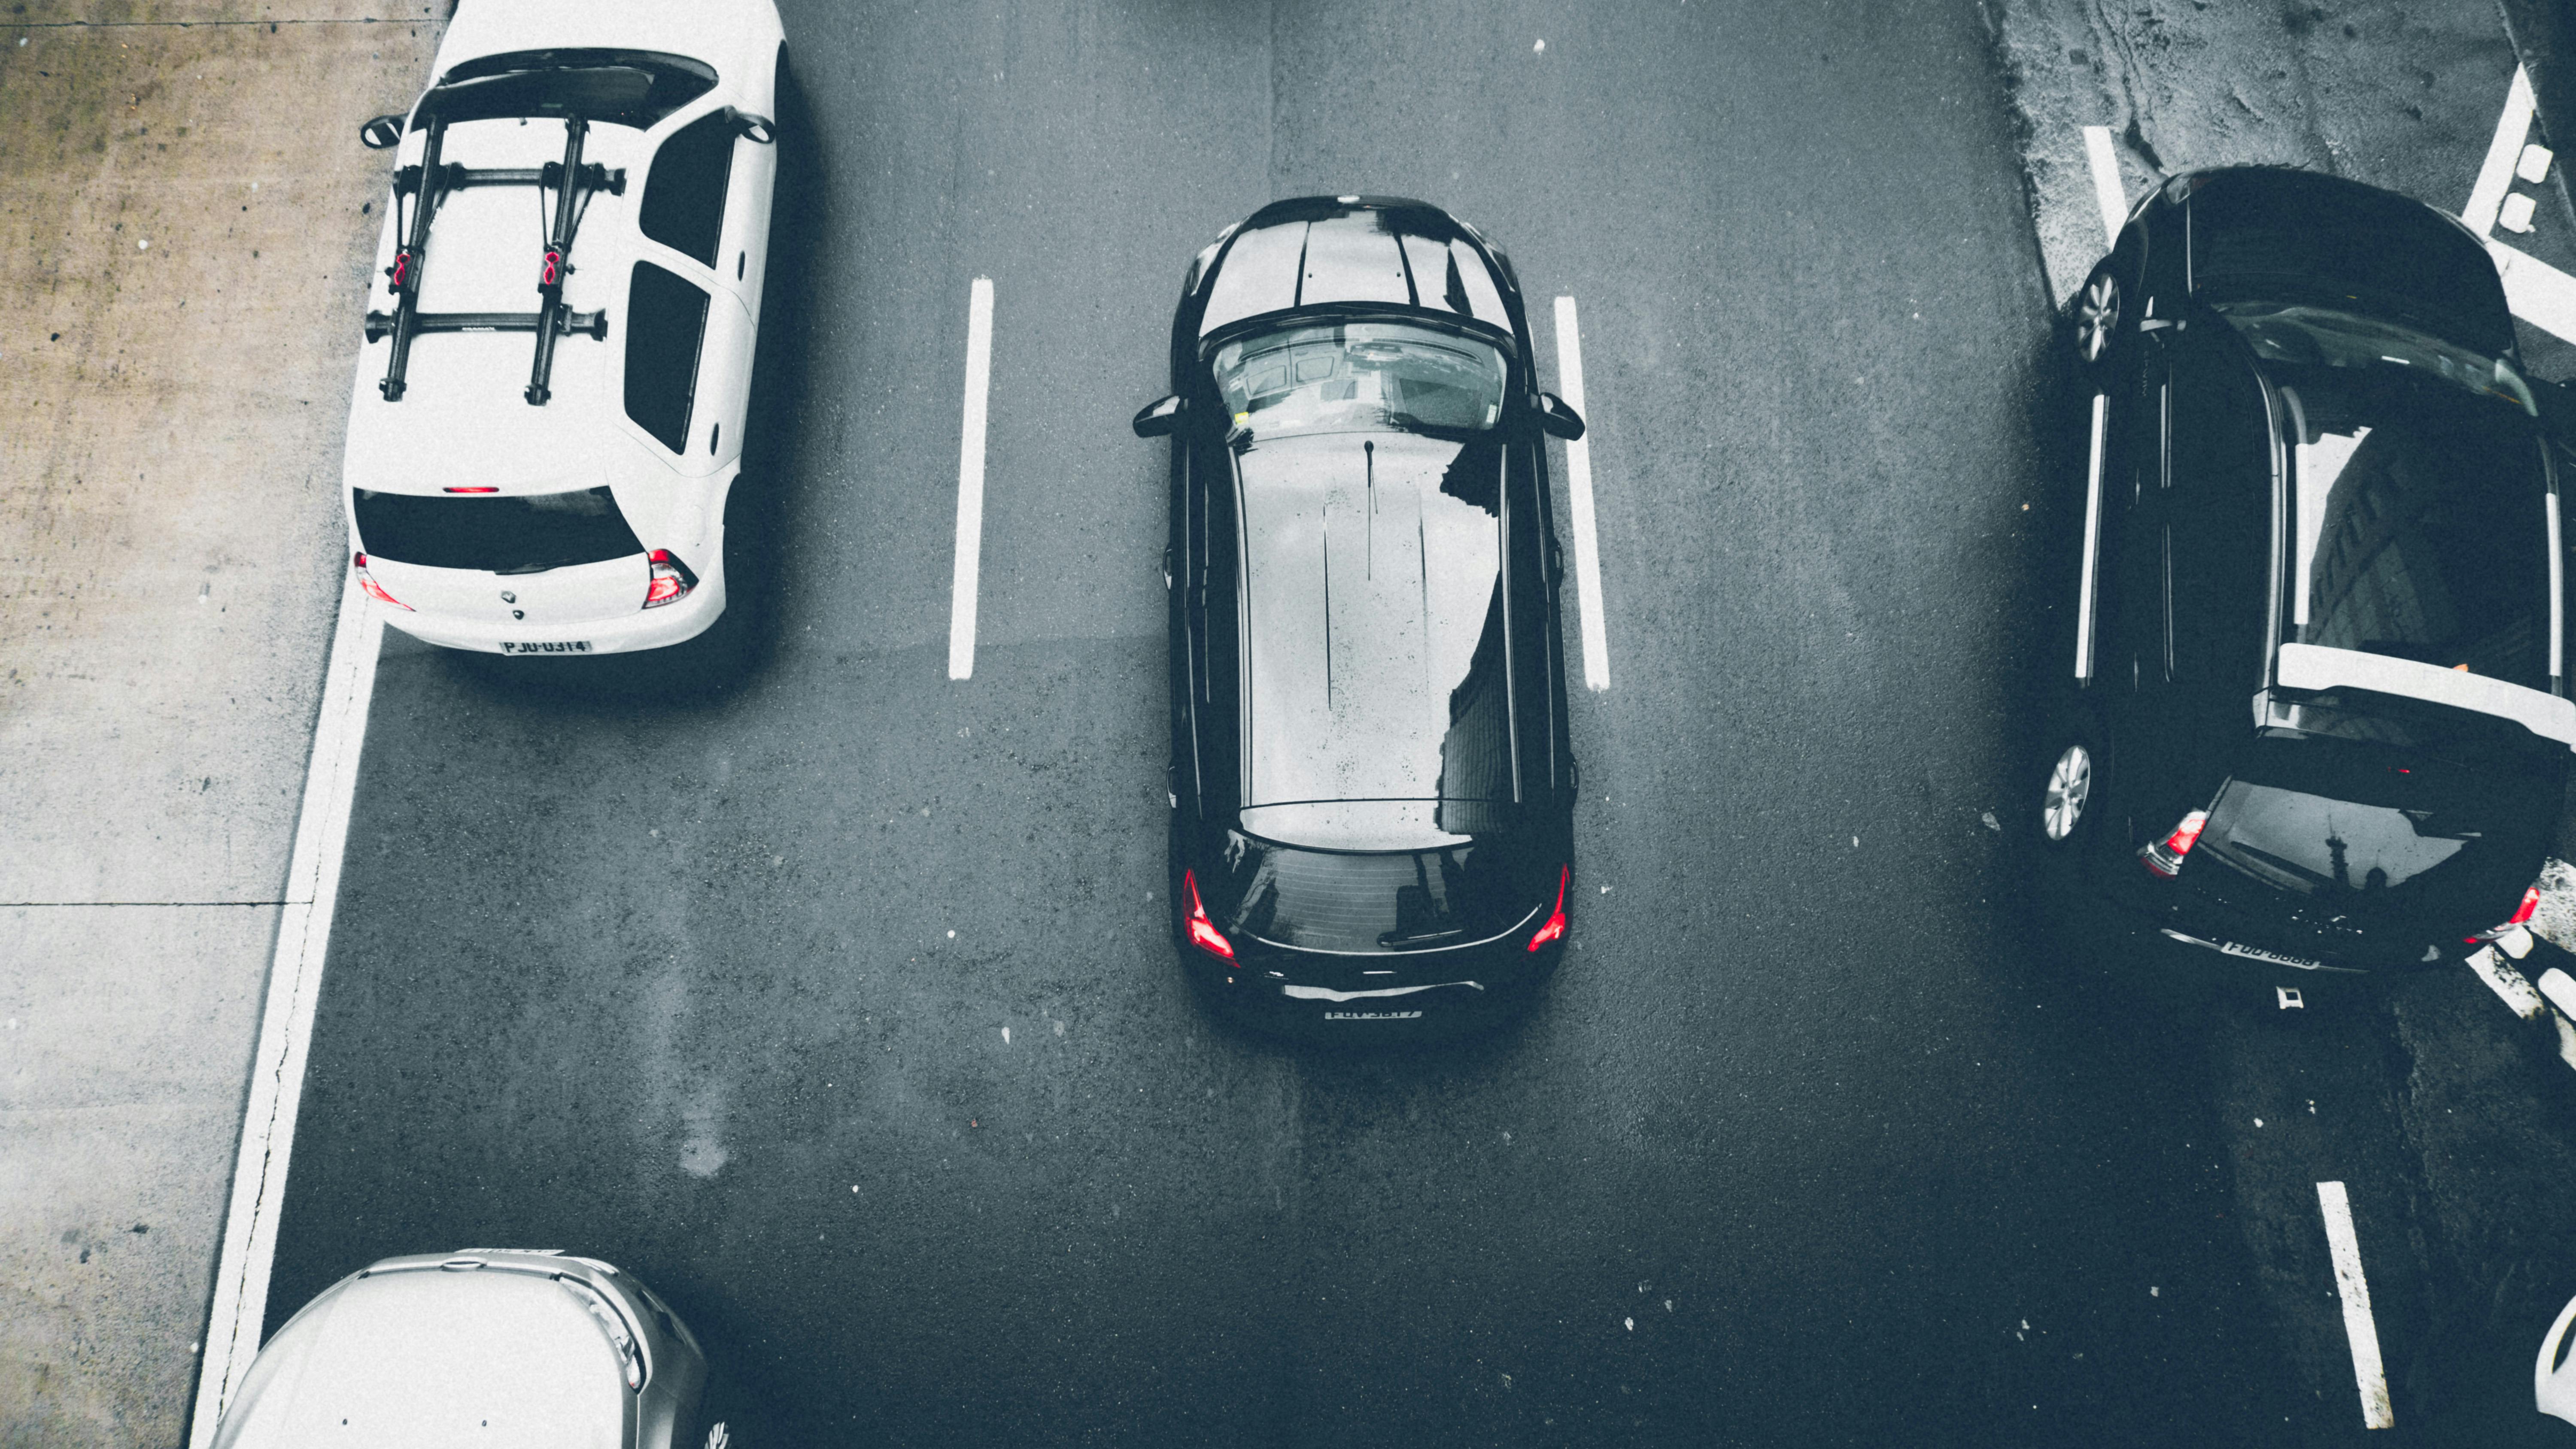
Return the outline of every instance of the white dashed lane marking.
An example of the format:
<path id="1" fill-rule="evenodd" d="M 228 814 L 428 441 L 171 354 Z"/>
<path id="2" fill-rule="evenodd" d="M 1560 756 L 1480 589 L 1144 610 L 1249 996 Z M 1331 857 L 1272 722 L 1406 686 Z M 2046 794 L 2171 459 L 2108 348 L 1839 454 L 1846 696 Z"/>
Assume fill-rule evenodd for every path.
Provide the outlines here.
<path id="1" fill-rule="evenodd" d="M 2115 245 L 2126 218 L 2128 209 L 2110 129 L 2102 126 L 2085 126 L 2083 130 L 2086 153 L 2106 238 L 2106 247 Z"/>
<path id="2" fill-rule="evenodd" d="M 222 1410 L 237 1390 L 260 1345 L 292 1144 L 381 642 L 382 620 L 348 574 L 326 665 L 323 697 L 297 826 L 221 1246 L 189 1442 L 196 1449 L 211 1446 Z"/>
<path id="3" fill-rule="evenodd" d="M 2366 1428 L 2379 1429 L 2393 1427 L 2394 1416 L 2345 1185 L 2341 1181 L 2318 1182 L 2317 1186 Z"/>
<path id="4" fill-rule="evenodd" d="M 1564 444 L 1570 512 L 1575 544 L 1580 636 L 1585 685 L 1592 691 L 1603 691 L 1610 686 L 1592 477 L 1588 437 Z M 1558 296 L 1554 303 L 1559 389 L 1563 399 L 1580 417 L 1586 410 L 1577 306 L 1574 297 Z"/>
<path id="5" fill-rule="evenodd" d="M 976 277 L 971 286 L 952 584 L 952 615 L 948 670 L 951 680 L 964 680 L 972 676 L 976 643 L 981 531 L 983 512 L 994 293 L 990 278 Z"/>

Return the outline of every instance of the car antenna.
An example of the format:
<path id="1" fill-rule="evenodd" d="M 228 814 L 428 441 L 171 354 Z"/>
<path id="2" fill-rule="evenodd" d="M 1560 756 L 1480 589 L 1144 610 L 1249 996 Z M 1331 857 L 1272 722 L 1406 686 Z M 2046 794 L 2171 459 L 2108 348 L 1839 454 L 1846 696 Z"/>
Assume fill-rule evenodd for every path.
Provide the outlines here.
<path id="1" fill-rule="evenodd" d="M 1374 487 L 1374 440 L 1364 440 L 1364 456 L 1366 471 L 1366 503 L 1364 515 L 1365 534 L 1364 577 L 1373 578 L 1373 539 L 1374 519 L 1377 509 Z"/>
<path id="2" fill-rule="evenodd" d="M 532 168 L 474 168 L 442 163 L 445 120 L 433 114 L 424 125 L 427 135 L 421 165 L 399 169 L 394 180 L 395 205 L 414 194 L 414 208 L 392 265 L 386 270 L 396 305 L 392 313 L 367 312 L 364 337 L 371 344 L 390 335 L 394 346 L 380 390 L 387 401 L 400 401 L 406 392 L 410 345 L 419 335 L 448 332 L 530 332 L 538 334 L 537 355 L 526 397 L 533 406 L 547 401 L 554 337 L 570 333 L 605 340 L 608 330 L 606 311 L 570 312 L 562 306 L 562 283 L 573 234 L 591 193 L 624 194 L 626 170 L 580 163 L 586 120 L 567 118 L 566 161 Z M 560 188 L 540 277 L 541 309 L 531 313 L 425 313 L 418 310 L 422 268 L 435 214 L 447 193 L 472 187 L 519 185 Z"/>

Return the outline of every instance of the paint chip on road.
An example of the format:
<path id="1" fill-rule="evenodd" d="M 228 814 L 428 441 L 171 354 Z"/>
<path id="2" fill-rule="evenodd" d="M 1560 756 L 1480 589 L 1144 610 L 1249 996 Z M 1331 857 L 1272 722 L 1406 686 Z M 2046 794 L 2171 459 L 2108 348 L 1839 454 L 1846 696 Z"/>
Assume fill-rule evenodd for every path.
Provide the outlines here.
<path id="1" fill-rule="evenodd" d="M 2522 973 L 2509 964 L 2490 945 L 2466 958 L 2466 963 L 2516 1015 L 2526 1020 L 2536 1019 L 2545 1006 L 2542 999 Z"/>

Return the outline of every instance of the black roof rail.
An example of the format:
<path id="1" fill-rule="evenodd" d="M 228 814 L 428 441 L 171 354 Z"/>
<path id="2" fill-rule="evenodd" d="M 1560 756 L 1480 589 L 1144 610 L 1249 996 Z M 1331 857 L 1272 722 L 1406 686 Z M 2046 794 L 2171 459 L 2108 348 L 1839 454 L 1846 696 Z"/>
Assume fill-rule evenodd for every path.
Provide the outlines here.
<path id="1" fill-rule="evenodd" d="M 414 205 L 392 265 L 386 270 L 395 304 L 391 312 L 367 312 L 364 333 L 369 344 L 390 336 L 394 344 L 380 391 L 388 401 L 399 401 L 406 391 L 409 349 L 416 336 L 442 332 L 532 332 L 538 337 L 530 382 L 523 395 L 532 406 L 546 403 L 556 336 L 581 334 L 604 341 L 608 331 L 605 312 L 574 313 L 562 306 L 562 288 L 573 238 L 590 193 L 624 194 L 626 171 L 580 160 L 588 123 L 580 117 L 567 118 L 566 158 L 534 168 L 473 168 L 441 162 L 446 121 L 431 118 L 421 164 L 399 169 L 392 184 L 397 209 L 407 196 Z M 418 310 L 421 272 L 436 210 L 448 193 L 473 187 L 527 185 L 558 190 L 539 279 L 540 309 L 532 313 L 423 313 Z"/>
<path id="2" fill-rule="evenodd" d="M 451 332 L 537 332 L 542 319 L 541 313 L 414 313 L 410 320 L 411 335 Z M 556 319 L 558 335 L 584 335 L 603 341 L 608 335 L 607 314 L 603 311 L 585 312 L 558 311 Z M 395 315 L 372 310 L 365 315 L 365 335 L 369 344 L 381 339 L 394 329 Z"/>

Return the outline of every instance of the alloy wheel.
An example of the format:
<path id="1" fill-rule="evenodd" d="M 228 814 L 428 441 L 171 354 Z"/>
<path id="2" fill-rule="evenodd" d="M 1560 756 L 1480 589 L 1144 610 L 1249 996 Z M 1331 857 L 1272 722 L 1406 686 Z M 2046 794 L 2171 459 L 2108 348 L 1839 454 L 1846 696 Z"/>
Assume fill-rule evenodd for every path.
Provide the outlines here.
<path id="1" fill-rule="evenodd" d="M 2092 785 L 2092 763 L 2088 752 L 2081 744 L 2067 746 L 2053 767 L 2045 791 L 2042 814 L 2045 832 L 2051 841 L 2064 841 L 2072 835 L 2083 817 Z"/>
<path id="2" fill-rule="evenodd" d="M 2086 286 L 2077 308 L 2077 340 L 2080 357 L 2088 364 L 2099 362 L 2107 352 L 2118 320 L 2120 304 L 2119 290 L 2114 276 L 2106 271 L 2097 274 Z"/>

